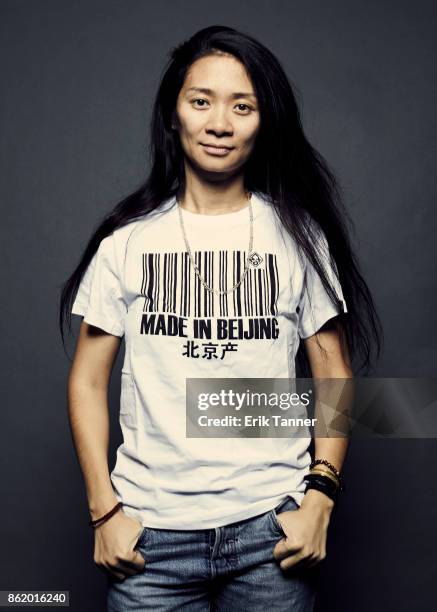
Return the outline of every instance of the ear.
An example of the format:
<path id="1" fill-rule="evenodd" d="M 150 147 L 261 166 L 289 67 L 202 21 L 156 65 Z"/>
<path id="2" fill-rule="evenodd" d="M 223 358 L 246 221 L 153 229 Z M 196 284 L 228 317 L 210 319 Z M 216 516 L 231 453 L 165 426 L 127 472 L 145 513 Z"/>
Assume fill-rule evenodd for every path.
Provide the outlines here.
<path id="1" fill-rule="evenodd" d="M 177 128 L 177 117 L 175 112 L 173 112 L 172 115 L 171 125 L 171 129 L 176 130 Z"/>

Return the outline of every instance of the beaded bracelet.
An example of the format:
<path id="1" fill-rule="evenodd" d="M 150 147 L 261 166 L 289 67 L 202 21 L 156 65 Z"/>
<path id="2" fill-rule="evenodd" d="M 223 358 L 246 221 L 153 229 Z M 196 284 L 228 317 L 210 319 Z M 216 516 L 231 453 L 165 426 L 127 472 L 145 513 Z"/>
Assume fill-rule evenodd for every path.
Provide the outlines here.
<path id="1" fill-rule="evenodd" d="M 102 523 L 105 522 L 115 514 L 122 506 L 122 502 L 118 502 L 108 513 L 98 519 L 92 520 L 89 522 L 89 526 L 95 527 L 98 523 Z"/>
<path id="2" fill-rule="evenodd" d="M 327 466 L 336 476 L 340 478 L 340 474 L 338 470 L 331 463 L 324 459 L 314 459 L 310 465 L 310 468 L 312 468 L 319 464 L 323 464 Z"/>

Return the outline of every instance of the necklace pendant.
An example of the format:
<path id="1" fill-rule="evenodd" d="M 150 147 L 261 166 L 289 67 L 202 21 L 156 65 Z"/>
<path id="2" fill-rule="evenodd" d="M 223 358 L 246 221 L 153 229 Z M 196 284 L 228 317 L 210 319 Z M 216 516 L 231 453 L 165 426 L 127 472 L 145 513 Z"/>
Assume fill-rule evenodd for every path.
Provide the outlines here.
<path id="1" fill-rule="evenodd" d="M 237 289 L 241 284 L 245 278 L 250 266 L 258 267 L 264 259 L 256 252 L 251 250 L 253 243 L 253 215 L 251 198 L 252 194 L 250 192 L 249 205 L 250 227 L 250 237 L 248 249 L 249 254 L 240 280 L 229 289 L 222 291 L 218 291 L 215 289 L 208 286 L 202 277 L 192 255 L 186 234 L 183 220 L 182 209 L 176 197 L 177 208 L 179 213 L 179 219 L 181 228 L 185 243 L 186 249 L 195 273 L 201 283 L 206 290 L 217 295 L 225 295 Z"/>
<path id="2" fill-rule="evenodd" d="M 254 267 L 257 267 L 262 263 L 263 259 L 257 252 L 253 251 L 249 254 L 248 260 L 250 264 Z"/>

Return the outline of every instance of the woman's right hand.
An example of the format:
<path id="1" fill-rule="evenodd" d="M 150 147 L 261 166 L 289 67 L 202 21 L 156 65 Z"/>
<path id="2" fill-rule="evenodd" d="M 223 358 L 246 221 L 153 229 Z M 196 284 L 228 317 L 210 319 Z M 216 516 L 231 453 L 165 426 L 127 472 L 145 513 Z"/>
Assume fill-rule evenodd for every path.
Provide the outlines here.
<path id="1" fill-rule="evenodd" d="M 143 571 L 145 566 L 145 561 L 143 556 L 134 548 L 144 528 L 138 521 L 128 516 L 121 509 L 108 520 L 95 528 L 94 562 L 101 568 L 109 572 L 111 576 L 122 581 L 127 577 Z"/>

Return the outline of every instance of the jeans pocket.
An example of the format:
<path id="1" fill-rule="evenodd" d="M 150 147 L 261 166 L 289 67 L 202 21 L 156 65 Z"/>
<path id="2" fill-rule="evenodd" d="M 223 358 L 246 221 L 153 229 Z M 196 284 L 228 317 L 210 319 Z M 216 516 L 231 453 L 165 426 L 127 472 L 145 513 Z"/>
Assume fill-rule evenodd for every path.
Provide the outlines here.
<path id="1" fill-rule="evenodd" d="M 278 519 L 277 514 L 291 510 L 295 510 L 299 508 L 299 506 L 295 500 L 290 495 L 285 501 L 280 503 L 280 504 L 270 511 L 269 516 L 273 529 L 281 536 L 285 535 L 284 531 Z"/>
<path id="2" fill-rule="evenodd" d="M 147 538 L 149 530 L 149 528 L 148 527 L 144 527 L 142 532 L 140 534 L 134 548 L 137 549 L 145 545 Z"/>
<path id="3" fill-rule="evenodd" d="M 280 535 L 284 535 L 284 532 L 278 520 L 276 512 L 276 509 L 272 509 L 269 514 L 269 517 L 271 521 L 272 526 L 275 532 L 276 532 Z"/>

